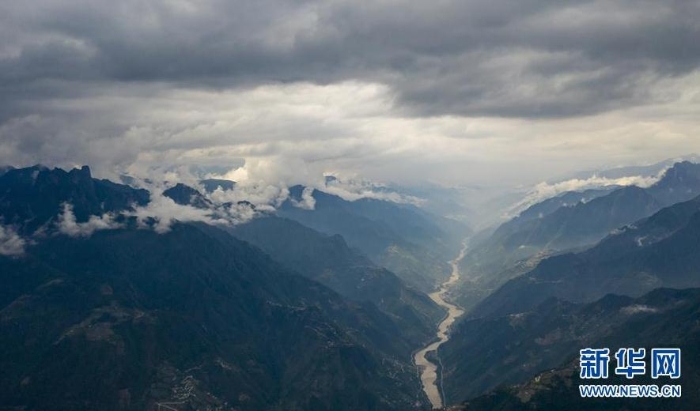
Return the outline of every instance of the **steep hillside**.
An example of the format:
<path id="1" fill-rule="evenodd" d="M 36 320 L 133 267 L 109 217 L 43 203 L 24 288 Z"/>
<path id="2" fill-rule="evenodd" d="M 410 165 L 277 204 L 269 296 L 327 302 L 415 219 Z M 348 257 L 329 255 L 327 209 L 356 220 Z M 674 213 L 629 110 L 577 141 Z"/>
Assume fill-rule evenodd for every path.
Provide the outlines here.
<path id="1" fill-rule="evenodd" d="M 518 217 L 502 225 L 490 236 L 473 247 L 462 263 L 462 268 L 468 275 L 468 280 L 461 289 L 460 303 L 468 307 L 477 303 L 508 280 L 531 270 L 544 258 L 564 252 L 580 250 L 590 247 L 617 229 L 649 216 L 663 208 L 679 202 L 689 200 L 700 194 L 700 165 L 682 161 L 670 168 L 658 182 L 646 189 L 633 186 L 620 188 L 607 193 L 595 192 L 569 194 L 537 204 L 524 212 Z"/>
<path id="2" fill-rule="evenodd" d="M 313 209 L 294 206 L 303 200 L 303 187 L 298 186 L 290 188 L 290 199 L 282 205 L 278 211 L 278 215 L 294 220 L 323 233 L 331 235 L 341 234 L 351 247 L 359 249 L 373 261 L 395 273 L 406 282 L 425 292 L 433 290 L 435 286 L 449 275 L 450 269 L 447 261 L 458 252 L 460 242 L 469 232 L 468 228 L 457 222 L 430 215 L 413 206 L 366 198 L 355 201 L 346 201 L 339 197 L 316 190 L 311 193 L 314 203 Z"/>
<path id="3" fill-rule="evenodd" d="M 545 259 L 531 272 L 509 281 L 474 308 L 470 315 L 476 317 L 508 314 L 526 311 L 551 296 L 573 301 L 592 301 L 609 292 L 637 296 L 659 287 L 691 287 L 700 285 L 698 270 L 700 262 L 700 198 L 665 208 L 649 218 L 642 220 L 611 235 L 589 250 L 579 253 L 571 253 Z"/>
<path id="4" fill-rule="evenodd" d="M 330 289 L 281 266 L 261 250 L 216 227 L 201 223 L 186 223 L 143 216 L 133 216 L 136 207 L 148 204 L 150 195 L 147 191 L 92 178 L 87 167 L 69 172 L 39 168 L 10 170 L 0 177 L 0 216 L 3 226 L 22 239 L 23 251 L 0 255 L 0 376 L 0 406 L 12 409 L 62 410 L 67 409 L 150 409 L 293 410 L 420 409 L 426 404 L 410 355 L 426 337 L 425 323 L 437 314 L 419 293 L 412 294 L 382 269 L 378 271 L 387 285 L 370 291 L 387 294 L 385 307 L 360 298 L 353 303 Z M 82 231 L 64 231 L 66 203 L 75 214 L 74 226 L 111 212 L 118 224 Z M 186 205 L 208 207 L 192 189 L 179 185 L 168 193 Z M 346 247 L 339 250 L 357 259 Z M 391 302 L 392 291 L 401 295 Z M 201 210 L 189 209 L 200 216 Z"/>
<path id="5" fill-rule="evenodd" d="M 277 261 L 303 275 L 320 282 L 349 299 L 358 302 L 371 302 L 395 319 L 403 330 L 404 335 L 414 337 L 417 345 L 433 337 L 436 323 L 445 315 L 444 311 L 425 294 L 407 286 L 391 272 L 377 266 L 358 252 L 349 248 L 340 235 L 327 236 L 291 220 L 277 217 L 256 218 L 248 223 L 234 227 L 231 231 L 233 235 L 259 247 L 273 257 Z"/>
<path id="6" fill-rule="evenodd" d="M 135 206 L 148 204 L 150 198 L 148 191 L 134 189 L 128 186 L 114 183 L 108 180 L 93 179 L 87 166 L 66 172 L 60 169 L 49 169 L 39 166 L 29 168 L 12 169 L 0 176 L 0 214 L 3 224 L 15 227 L 19 232 L 29 234 L 55 220 L 62 208 L 64 202 L 70 202 L 77 222 L 86 222 L 92 214 L 96 216 L 111 212 L 130 210 Z"/>
<path id="7" fill-rule="evenodd" d="M 410 362 L 411 346 L 391 319 L 371 306 L 351 305 L 324 286 L 285 271 L 259 251 L 212 227 L 177 224 L 170 233 L 160 235 L 148 230 L 101 231 L 88 238 L 53 237 L 32 247 L 23 258 L 0 257 L 3 288 L 0 316 L 0 362 L 4 367 L 0 383 L 0 403 L 30 409 L 156 409 L 159 404 L 177 404 L 179 410 L 208 408 L 250 410 L 272 409 L 323 410 L 387 409 L 406 410 L 421 400 L 418 382 Z"/>

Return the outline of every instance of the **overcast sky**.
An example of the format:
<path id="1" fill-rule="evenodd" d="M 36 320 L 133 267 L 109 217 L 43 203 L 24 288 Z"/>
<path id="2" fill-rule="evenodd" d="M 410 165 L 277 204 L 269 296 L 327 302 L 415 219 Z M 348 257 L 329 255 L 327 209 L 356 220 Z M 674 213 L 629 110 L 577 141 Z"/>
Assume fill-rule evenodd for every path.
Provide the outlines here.
<path id="1" fill-rule="evenodd" d="M 236 177 L 297 183 L 330 172 L 396 182 L 427 180 L 452 184 L 528 184 L 573 171 L 607 165 L 641 164 L 700 151 L 700 3 L 696 0 L 608 0 L 604 1 L 484 0 L 431 1 L 195 0 L 4 0 L 0 2 L 0 164 L 66 166 L 89 163 L 102 176 L 126 170 L 136 174 L 164 166 L 213 165 L 231 168 L 247 163 Z"/>

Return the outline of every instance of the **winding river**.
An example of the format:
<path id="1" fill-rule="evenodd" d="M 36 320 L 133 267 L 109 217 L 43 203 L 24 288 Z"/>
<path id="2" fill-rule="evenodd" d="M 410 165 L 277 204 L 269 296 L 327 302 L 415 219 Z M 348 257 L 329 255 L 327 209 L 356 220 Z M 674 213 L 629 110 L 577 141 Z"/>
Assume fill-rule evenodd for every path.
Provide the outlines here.
<path id="1" fill-rule="evenodd" d="M 436 336 L 437 340 L 428 345 L 416 353 L 414 357 L 414 361 L 419 370 L 423 388 L 434 409 L 443 407 L 441 380 L 438 387 L 437 365 L 426 358 L 427 353 L 435 350 L 449 339 L 448 330 L 455 320 L 465 312 L 459 307 L 444 300 L 446 294 L 453 285 L 459 280 L 460 276 L 458 264 L 464 257 L 467 250 L 466 242 L 458 257 L 450 262 L 452 269 L 451 276 L 440 286 L 438 290 L 428 296 L 439 305 L 448 309 L 448 313 L 444 320 L 439 324 Z"/>

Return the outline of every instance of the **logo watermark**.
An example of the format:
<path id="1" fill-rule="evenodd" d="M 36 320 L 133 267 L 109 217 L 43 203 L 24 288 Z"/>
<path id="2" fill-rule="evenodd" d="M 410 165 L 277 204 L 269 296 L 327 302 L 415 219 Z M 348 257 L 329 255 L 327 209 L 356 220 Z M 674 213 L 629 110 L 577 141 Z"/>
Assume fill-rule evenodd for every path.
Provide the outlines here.
<path id="1" fill-rule="evenodd" d="M 583 398 L 681 398 L 681 385 L 631 385 L 602 385 L 579 385 L 580 396 Z"/>
<path id="2" fill-rule="evenodd" d="M 647 375 L 648 369 L 651 379 L 667 378 L 673 380 L 681 377 L 681 348 L 654 348 L 650 350 L 649 363 L 649 368 L 647 368 L 647 350 L 643 348 L 619 348 L 613 356 L 615 363 L 614 373 L 627 379 L 631 380 L 638 376 Z M 681 386 L 676 384 L 657 385 L 653 384 L 641 385 L 637 384 L 615 385 L 601 384 L 597 385 L 579 385 L 581 398 L 681 398 Z M 611 352 L 609 348 L 585 348 L 580 351 L 580 378 L 594 380 L 608 379 L 609 375 L 609 366 L 611 359 Z"/>

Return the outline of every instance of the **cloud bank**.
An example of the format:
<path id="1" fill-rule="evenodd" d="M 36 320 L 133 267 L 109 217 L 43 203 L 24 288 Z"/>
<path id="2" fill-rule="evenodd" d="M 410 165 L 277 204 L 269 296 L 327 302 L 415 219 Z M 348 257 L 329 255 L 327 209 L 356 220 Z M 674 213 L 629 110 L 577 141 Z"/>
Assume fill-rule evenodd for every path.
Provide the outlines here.
<path id="1" fill-rule="evenodd" d="M 506 189 L 605 164 L 648 163 L 697 151 L 700 113 L 700 3 L 689 0 L 544 1 L 540 0 L 351 1 L 211 0 L 125 0 L 115 4 L 85 0 L 7 0 L 0 3 L 0 165 L 26 166 L 38 163 L 65 168 L 88 163 L 98 176 L 116 179 L 121 173 L 159 180 L 148 173 L 156 168 L 201 166 L 247 173 L 248 187 L 264 196 L 275 196 L 270 188 L 300 184 L 321 188 L 326 173 L 402 183 L 426 181 L 451 186 L 498 185 Z"/>
<path id="2" fill-rule="evenodd" d="M 332 1 L 306 0 L 291 2 L 278 0 L 248 1 L 122 1 L 117 5 L 86 0 L 36 1 L 30 4 L 17 0 L 7 0 L 2 3 L 1 81 L 24 86 L 23 95 L 41 92 L 38 87 L 27 87 L 37 80 L 112 82 L 165 82 L 216 87 L 243 87 L 263 83 L 307 81 L 321 85 L 355 79 L 388 85 L 403 109 L 418 115 L 455 114 L 530 117 L 555 117 L 590 114 L 618 107 L 643 104 L 650 96 L 646 89 L 669 77 L 694 71 L 700 61 L 699 29 L 696 22 L 700 6 L 692 0 L 671 0 L 666 2 L 622 0 L 606 1 L 483 0 L 426 2 L 416 1 Z"/>
<path id="3" fill-rule="evenodd" d="M 545 199 L 554 197 L 565 192 L 574 191 L 583 191 L 589 189 L 624 186 L 636 186 L 644 188 L 649 187 L 658 181 L 666 171 L 665 169 L 655 176 L 627 176 L 616 178 L 599 177 L 595 175 L 587 179 L 572 179 L 551 184 L 546 182 L 542 182 L 538 184 L 527 194 L 525 198 L 510 209 L 510 214 L 519 212 Z"/>

